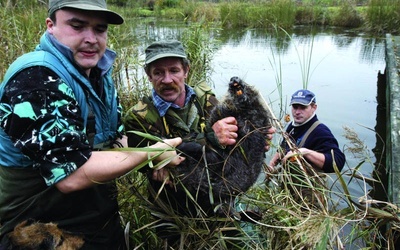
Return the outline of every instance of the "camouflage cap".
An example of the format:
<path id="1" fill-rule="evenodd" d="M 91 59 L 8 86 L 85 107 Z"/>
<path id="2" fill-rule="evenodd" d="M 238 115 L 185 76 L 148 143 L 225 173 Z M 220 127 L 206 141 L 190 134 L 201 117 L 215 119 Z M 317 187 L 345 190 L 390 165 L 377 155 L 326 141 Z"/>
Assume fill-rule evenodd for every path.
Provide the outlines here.
<path id="1" fill-rule="evenodd" d="M 180 42 L 176 40 L 167 40 L 165 41 L 161 41 L 155 42 L 148 46 L 145 51 L 146 56 L 145 61 L 147 65 L 161 58 L 170 57 L 187 58 L 184 48 L 181 42 Z"/>
<path id="2" fill-rule="evenodd" d="M 71 8 L 83 10 L 88 11 L 94 11 L 103 13 L 106 19 L 109 24 L 121 24 L 125 21 L 120 15 L 112 11 L 107 9 L 106 0 L 49 0 L 49 6 L 48 12 L 50 17 L 55 11 L 64 8 Z"/>

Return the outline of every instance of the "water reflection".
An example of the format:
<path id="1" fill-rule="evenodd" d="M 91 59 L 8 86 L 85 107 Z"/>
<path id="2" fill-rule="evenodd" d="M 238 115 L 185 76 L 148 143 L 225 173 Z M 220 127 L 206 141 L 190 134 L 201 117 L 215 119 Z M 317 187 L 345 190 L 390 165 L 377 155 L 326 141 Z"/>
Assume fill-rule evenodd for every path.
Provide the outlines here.
<path id="1" fill-rule="evenodd" d="M 361 61 L 366 62 L 372 64 L 382 61 L 382 58 L 385 54 L 385 47 L 383 46 L 384 42 L 384 38 L 369 38 L 371 39 L 366 39 L 362 40 L 363 44 L 362 43 L 361 48 L 360 55 Z"/>

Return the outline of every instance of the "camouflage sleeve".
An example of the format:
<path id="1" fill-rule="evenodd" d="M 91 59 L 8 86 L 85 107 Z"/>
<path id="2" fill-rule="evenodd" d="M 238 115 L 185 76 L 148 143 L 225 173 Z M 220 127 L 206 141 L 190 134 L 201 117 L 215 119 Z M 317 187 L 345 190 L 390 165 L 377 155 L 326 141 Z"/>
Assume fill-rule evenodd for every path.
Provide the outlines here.
<path id="1" fill-rule="evenodd" d="M 212 125 L 214 124 L 210 124 L 208 121 L 206 124 L 205 133 L 205 137 L 207 140 L 209 142 L 214 146 L 221 148 L 225 148 L 219 142 L 219 141 L 212 128 Z M 204 107 L 205 115 L 207 121 L 209 120 L 210 114 L 212 110 L 218 103 L 218 101 L 214 94 L 209 94 L 206 98 L 207 100 Z"/>
<path id="2" fill-rule="evenodd" d="M 53 71 L 43 67 L 32 67 L 24 70 L 6 84 L 5 91 L 0 103 L 0 107 L 1 126 L 10 137 L 16 147 L 20 148 L 21 152 L 30 158 L 34 163 L 33 167 L 39 169 L 47 184 L 51 185 L 59 181 L 69 175 L 87 161 L 91 154 L 79 108 L 72 91 Z"/>
<path id="3" fill-rule="evenodd" d="M 147 134 L 151 134 L 157 136 L 162 137 L 162 136 L 157 128 L 156 122 L 153 123 L 148 121 L 145 117 L 151 116 L 151 111 L 150 113 L 148 109 L 148 105 L 143 101 L 141 101 L 128 110 L 123 118 L 123 123 L 125 127 L 125 132 L 128 138 L 128 147 L 143 147 L 156 143 L 153 141 L 136 133 L 139 132 Z"/>

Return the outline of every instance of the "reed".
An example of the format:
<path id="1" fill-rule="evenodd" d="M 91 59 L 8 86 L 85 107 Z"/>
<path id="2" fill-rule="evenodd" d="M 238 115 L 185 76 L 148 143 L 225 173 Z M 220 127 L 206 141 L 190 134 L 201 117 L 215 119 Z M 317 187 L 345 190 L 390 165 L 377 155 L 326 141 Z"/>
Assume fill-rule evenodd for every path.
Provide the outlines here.
<path id="1" fill-rule="evenodd" d="M 356 28 L 361 26 L 363 22 L 362 17 L 359 11 L 357 11 L 356 6 L 349 1 L 341 1 L 339 8 L 336 8 L 332 15 L 331 25 L 335 26 Z"/>
<path id="2" fill-rule="evenodd" d="M 311 24 L 320 25 L 331 25 L 343 27 L 360 28 L 371 32 L 380 34 L 387 33 L 399 33 L 399 2 L 395 0 L 373 0 L 369 1 L 363 0 L 352 1 L 348 0 L 322 0 L 316 1 L 306 0 L 302 1 L 280 0 L 273 0 L 271 1 L 223 1 L 216 3 L 197 1 L 150 1 L 146 4 L 141 5 L 136 3 L 135 8 L 130 8 L 129 15 L 142 16 L 150 16 L 167 18 L 185 21 L 185 22 L 202 20 L 208 22 L 218 22 L 223 27 L 246 27 L 251 28 L 260 27 L 273 29 L 274 25 L 287 29 L 295 25 L 307 25 Z M 150 11 L 148 5 L 153 2 L 152 7 L 154 11 Z M 126 6 L 131 6 L 133 1 L 127 1 Z"/>
<path id="3" fill-rule="evenodd" d="M 292 0 L 275 0 L 270 2 L 256 3 L 243 2 L 221 3 L 220 8 L 222 27 L 248 27 L 252 28 L 257 27 L 266 27 L 273 28 L 274 26 L 279 26 L 283 28 L 291 27 L 294 23 L 295 19 L 295 6 Z"/>
<path id="4" fill-rule="evenodd" d="M 220 21 L 220 15 L 218 5 L 214 3 L 206 2 L 199 2 L 189 1 L 191 2 L 186 2 L 183 7 L 183 16 L 185 17 L 185 21 L 194 22 L 211 22 L 215 23 Z"/>
<path id="5" fill-rule="evenodd" d="M 0 17 L 2 21 L 0 24 L 0 47 L 1 45 L 0 56 L 1 60 L 0 65 L 0 79 L 2 79 L 6 70 L 7 70 L 9 64 L 11 63 L 19 56 L 34 49 L 38 41 L 44 30 L 45 24 L 46 10 L 44 6 L 38 6 L 34 8 L 22 6 L 18 8 L 0 8 Z"/>
<path id="6" fill-rule="evenodd" d="M 366 24 L 367 28 L 374 32 L 381 33 L 388 32 L 396 33 L 400 33 L 400 2 L 395 0 L 371 0 L 368 6 L 366 14 Z"/>
<path id="7" fill-rule="evenodd" d="M 188 83 L 193 86 L 200 82 L 204 81 L 212 85 L 210 75 L 212 68 L 211 62 L 215 47 L 213 42 L 209 35 L 212 33 L 213 28 L 204 22 L 200 21 L 191 25 L 183 32 L 181 39 L 182 43 L 185 44 L 185 49 L 191 64 L 190 69 L 190 73 L 187 79 Z"/>

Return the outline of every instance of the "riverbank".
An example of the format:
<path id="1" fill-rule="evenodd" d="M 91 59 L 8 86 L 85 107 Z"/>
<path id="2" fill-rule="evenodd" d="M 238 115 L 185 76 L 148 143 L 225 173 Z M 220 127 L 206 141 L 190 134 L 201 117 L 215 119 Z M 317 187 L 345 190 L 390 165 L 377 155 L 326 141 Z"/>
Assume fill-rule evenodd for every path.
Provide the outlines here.
<path id="1" fill-rule="evenodd" d="M 188 22 L 209 22 L 218 23 L 224 28 L 228 27 L 289 29 L 296 25 L 313 25 L 334 26 L 359 29 L 363 31 L 378 34 L 392 33 L 396 34 L 400 33 L 400 27 L 398 17 L 400 14 L 400 2 L 395 0 L 373 0 L 360 4 L 353 1 L 341 1 L 338 3 L 335 1 L 314 2 L 285 0 L 277 0 L 273 1 L 248 1 L 244 2 L 240 1 L 220 2 L 216 3 L 212 2 L 196 1 L 150 1 L 145 4 L 137 3 L 134 8 L 116 7 L 118 11 L 123 13 L 127 17 L 158 17 L 166 18 Z"/>

